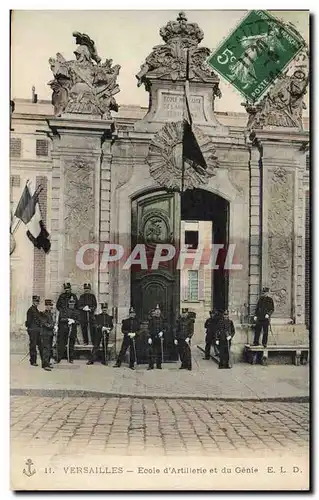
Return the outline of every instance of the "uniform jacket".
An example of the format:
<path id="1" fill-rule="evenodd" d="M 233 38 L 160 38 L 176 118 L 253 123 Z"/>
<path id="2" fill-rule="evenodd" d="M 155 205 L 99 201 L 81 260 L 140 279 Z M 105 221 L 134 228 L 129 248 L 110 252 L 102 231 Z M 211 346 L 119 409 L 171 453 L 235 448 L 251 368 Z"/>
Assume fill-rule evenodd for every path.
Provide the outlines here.
<path id="1" fill-rule="evenodd" d="M 42 323 L 41 314 L 37 307 L 33 305 L 28 309 L 27 314 L 27 318 L 25 324 L 28 330 L 32 330 L 40 332 L 41 330 Z"/>
<path id="2" fill-rule="evenodd" d="M 131 332 L 136 333 L 138 332 L 140 327 L 140 323 L 138 319 L 136 318 L 129 318 L 122 320 L 122 332 L 125 336 L 126 335 Z"/>
<path id="3" fill-rule="evenodd" d="M 69 296 L 66 292 L 62 292 L 64 293 L 61 293 L 56 304 L 56 308 L 60 311 L 68 307 L 68 301 L 69 301 L 71 297 L 73 297 L 75 301 L 75 308 L 79 307 L 78 306 L 78 301 L 77 296 L 73 293 L 69 294 Z"/>
<path id="4" fill-rule="evenodd" d="M 234 325 L 232 320 L 224 318 L 221 318 L 218 323 L 217 326 L 217 339 L 221 342 L 226 342 L 226 338 L 230 335 L 232 339 L 233 338 L 235 334 L 235 330 Z"/>
<path id="5" fill-rule="evenodd" d="M 69 327 L 68 323 L 68 319 L 74 319 L 76 323 L 72 324 L 72 328 L 71 330 L 73 334 L 76 334 L 77 330 L 77 324 L 79 324 L 79 311 L 75 309 L 68 308 L 64 309 L 60 312 L 59 320 L 59 323 Z"/>
<path id="6" fill-rule="evenodd" d="M 265 320 L 265 315 L 267 314 L 271 315 L 274 311 L 274 303 L 272 298 L 268 296 L 261 296 L 258 301 L 256 308 L 255 315 L 255 317 L 256 315 L 258 320 Z"/>
<path id="7" fill-rule="evenodd" d="M 91 317 L 93 315 L 97 307 L 97 303 L 95 295 L 92 293 L 83 293 L 80 297 L 78 303 L 78 309 L 81 310 L 81 315 L 87 315 L 87 311 L 83 311 L 83 307 L 88 306 L 89 306 L 91 310 L 90 313 Z"/>
<path id="8" fill-rule="evenodd" d="M 185 340 L 186 338 L 190 338 L 193 336 L 194 330 L 194 320 L 188 316 L 189 317 L 180 317 L 177 322 L 176 331 L 176 339 L 179 340 Z"/>
<path id="9" fill-rule="evenodd" d="M 53 331 L 55 324 L 53 313 L 50 311 L 43 311 L 42 313 L 41 311 L 42 327 L 42 332 L 40 332 L 44 335 L 53 335 Z"/>
<path id="10" fill-rule="evenodd" d="M 95 324 L 97 329 L 100 330 L 101 330 L 103 326 L 110 328 L 113 328 L 113 317 L 109 315 L 106 313 L 101 313 L 95 316 Z"/>
<path id="11" fill-rule="evenodd" d="M 219 321 L 221 318 L 220 314 L 216 314 L 212 317 L 209 317 L 206 321 L 204 326 L 206 330 L 208 335 L 215 335 L 217 330 L 217 326 Z"/>
<path id="12" fill-rule="evenodd" d="M 162 316 L 158 317 L 153 316 L 149 321 L 148 326 L 148 330 L 149 336 L 153 338 L 157 337 L 158 333 L 162 331 L 164 335 L 166 327 L 166 324 L 163 317 Z"/>

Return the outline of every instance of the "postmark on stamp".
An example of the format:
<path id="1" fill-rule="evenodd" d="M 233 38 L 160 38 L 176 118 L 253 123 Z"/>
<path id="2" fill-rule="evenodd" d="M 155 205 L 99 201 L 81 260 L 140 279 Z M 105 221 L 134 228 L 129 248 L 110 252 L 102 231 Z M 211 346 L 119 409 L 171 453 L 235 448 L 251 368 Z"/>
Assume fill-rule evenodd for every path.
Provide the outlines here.
<path id="1" fill-rule="evenodd" d="M 250 12 L 239 24 L 235 29 L 220 45 L 214 53 L 209 56 L 207 63 L 230 83 L 250 102 L 255 102 L 262 96 L 272 83 L 283 71 L 305 45 L 305 41 L 292 26 L 285 24 L 265 11 L 255 10 Z"/>

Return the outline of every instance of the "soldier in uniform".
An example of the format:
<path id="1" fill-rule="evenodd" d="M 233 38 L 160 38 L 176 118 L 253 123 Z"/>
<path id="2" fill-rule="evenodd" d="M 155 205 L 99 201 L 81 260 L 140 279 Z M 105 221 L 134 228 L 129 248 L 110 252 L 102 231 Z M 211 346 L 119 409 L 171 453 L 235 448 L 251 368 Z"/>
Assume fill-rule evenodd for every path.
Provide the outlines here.
<path id="1" fill-rule="evenodd" d="M 210 310 L 210 317 L 206 321 L 204 326 L 206 330 L 205 345 L 205 357 L 202 359 L 209 360 L 210 356 L 211 346 L 213 345 L 215 355 L 219 354 L 216 345 L 216 329 L 219 319 L 220 321 L 221 316 L 219 312 L 215 310 Z"/>
<path id="2" fill-rule="evenodd" d="M 77 308 L 78 300 L 76 294 L 72 293 L 71 284 L 69 283 L 64 283 L 63 288 L 64 286 L 64 292 L 59 295 L 56 305 L 56 309 L 59 311 L 68 307 L 68 303 L 70 298 L 73 297 L 73 298 L 75 302 L 75 308 Z"/>
<path id="3" fill-rule="evenodd" d="M 53 367 L 50 363 L 52 353 L 52 349 L 54 326 L 54 320 L 52 312 L 53 303 L 51 299 L 45 299 L 45 311 L 41 312 L 42 326 L 41 331 L 41 335 L 42 357 L 41 355 L 42 363 L 42 368 L 47 371 L 51 371 Z"/>
<path id="4" fill-rule="evenodd" d="M 262 342 L 263 346 L 267 348 L 268 337 L 268 333 L 271 315 L 273 314 L 274 310 L 274 304 L 273 300 L 269 295 L 269 287 L 263 287 L 262 294 L 258 301 L 255 312 L 254 320 L 256 323 L 255 328 L 255 332 L 253 345 L 258 346 L 260 337 L 261 331 L 263 331 Z"/>
<path id="5" fill-rule="evenodd" d="M 128 348 L 130 348 L 130 361 L 129 368 L 134 370 L 134 362 L 136 362 L 135 337 L 138 332 L 140 327 L 140 323 L 136 316 L 134 308 L 130 306 L 129 314 L 129 318 L 122 320 L 122 332 L 124 335 L 122 345 L 118 356 L 117 361 L 114 367 L 120 367 L 125 355 Z"/>
<path id="6" fill-rule="evenodd" d="M 113 327 L 113 320 L 112 316 L 108 315 L 108 303 L 101 303 L 101 313 L 95 316 L 95 325 L 94 346 L 90 355 L 87 365 L 92 365 L 96 360 L 98 351 L 102 340 L 102 344 L 103 358 L 102 364 L 107 365 L 107 351 L 108 347 L 109 335 Z"/>
<path id="7" fill-rule="evenodd" d="M 87 283 L 83 284 L 84 292 L 80 297 L 78 303 L 78 308 L 80 311 L 80 316 L 81 328 L 84 344 L 87 345 L 90 340 L 94 346 L 94 330 L 95 332 L 94 323 L 94 314 L 97 307 L 97 303 L 95 295 L 91 292 L 91 285 Z M 89 338 L 88 331 L 88 326 L 90 330 L 91 339 Z"/>
<path id="8" fill-rule="evenodd" d="M 40 301 L 40 296 L 36 295 L 32 295 L 32 305 L 28 310 L 25 325 L 27 329 L 29 337 L 29 348 L 30 362 L 31 366 L 38 366 L 37 361 L 37 346 L 41 357 L 42 348 L 40 335 L 42 322 L 41 319 L 41 314 L 38 308 Z"/>
<path id="9" fill-rule="evenodd" d="M 152 370 L 154 367 L 154 361 L 156 361 L 156 365 L 157 369 L 162 369 L 163 346 L 164 334 L 166 329 L 166 325 L 159 306 L 158 303 L 154 310 L 148 324 L 148 332 L 149 336 L 148 340 L 149 348 L 149 365 L 148 370 Z"/>
<path id="10" fill-rule="evenodd" d="M 178 347 L 179 355 L 181 361 L 181 365 L 180 369 L 185 369 L 192 370 L 191 356 L 190 341 L 193 335 L 194 331 L 194 319 L 190 315 L 187 308 L 183 308 L 182 313 L 177 322 L 176 334 L 175 343 Z"/>
<path id="11" fill-rule="evenodd" d="M 76 339 L 77 333 L 77 326 L 79 323 L 79 311 L 75 308 L 76 300 L 71 296 L 68 302 L 68 306 L 60 311 L 59 319 L 59 323 L 57 343 L 57 363 L 61 362 L 61 359 L 65 357 L 65 351 L 67 356 L 68 362 L 73 363 L 74 355 L 74 347 Z"/>
<path id="12" fill-rule="evenodd" d="M 230 361 L 230 354 L 231 340 L 235 334 L 235 330 L 234 326 L 233 321 L 229 319 L 229 314 L 226 309 L 221 317 L 218 322 L 216 330 L 217 331 L 216 338 L 216 343 L 219 347 L 219 368 L 222 369 L 227 368 L 231 368 Z"/>

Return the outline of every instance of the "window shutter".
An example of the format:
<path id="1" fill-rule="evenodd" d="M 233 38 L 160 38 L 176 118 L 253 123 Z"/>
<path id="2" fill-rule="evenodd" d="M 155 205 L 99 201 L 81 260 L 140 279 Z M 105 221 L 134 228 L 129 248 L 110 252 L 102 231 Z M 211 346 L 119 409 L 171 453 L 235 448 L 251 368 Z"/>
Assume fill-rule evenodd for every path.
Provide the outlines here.
<path id="1" fill-rule="evenodd" d="M 44 139 L 37 139 L 36 142 L 36 156 L 48 156 L 48 141 Z"/>
<path id="2" fill-rule="evenodd" d="M 18 175 L 12 175 L 10 178 L 12 188 L 13 187 L 20 187 L 20 176 Z"/>
<path id="3" fill-rule="evenodd" d="M 13 157 L 21 157 L 21 139 L 19 138 L 10 138 L 10 155 Z"/>
<path id="4" fill-rule="evenodd" d="M 200 268 L 198 272 L 198 300 L 204 300 L 205 298 L 205 283 L 204 268 Z"/>
<path id="5" fill-rule="evenodd" d="M 187 301 L 188 299 L 188 271 L 182 270 L 180 275 L 181 277 L 181 300 L 183 301 Z"/>

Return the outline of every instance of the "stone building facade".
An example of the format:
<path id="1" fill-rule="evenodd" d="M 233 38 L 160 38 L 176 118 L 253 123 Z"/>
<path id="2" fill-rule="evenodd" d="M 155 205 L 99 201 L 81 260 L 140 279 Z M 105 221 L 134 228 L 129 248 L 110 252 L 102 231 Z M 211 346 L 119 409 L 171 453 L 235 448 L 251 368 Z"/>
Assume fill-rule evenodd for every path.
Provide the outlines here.
<path id="1" fill-rule="evenodd" d="M 77 39 L 80 54 L 76 61 L 49 60 L 55 78 L 50 83 L 53 90 L 53 102 L 16 100 L 12 121 L 11 144 L 11 199 L 13 208 L 18 201 L 26 181 L 44 186 L 39 205 L 51 236 L 51 252 L 46 255 L 32 246 L 21 224 L 14 234 L 15 247 L 11 255 L 11 335 L 23 334 L 25 315 L 33 293 L 56 300 L 64 282 L 70 281 L 75 292 L 80 293 L 83 283 L 90 282 L 99 302 L 107 301 L 116 318 L 117 331 L 132 302 L 142 320 L 146 322 L 149 309 L 157 303 L 161 304 L 172 331 L 183 302 L 181 295 L 181 277 L 173 259 L 157 270 L 130 268 L 122 264 L 136 244 L 145 244 L 149 255 L 154 255 L 156 244 L 170 244 L 179 250 L 181 246 L 181 223 L 196 221 L 208 222 L 212 228 L 210 243 L 235 248 L 232 258 L 235 268 L 230 270 L 214 269 L 210 270 L 210 307 L 228 308 L 237 326 L 235 352 L 240 353 L 244 344 L 250 340 L 250 332 L 245 326 L 252 314 L 263 285 L 268 285 L 275 302 L 273 328 L 279 334 L 285 334 L 285 342 L 306 334 L 306 311 L 309 289 L 306 285 L 306 214 L 309 201 L 309 172 L 307 168 L 308 124 L 306 119 L 299 123 L 295 117 L 301 110 L 304 87 L 294 87 L 295 95 L 287 90 L 295 84 L 293 75 L 286 76 L 287 102 L 285 108 L 278 106 L 275 98 L 263 100 L 259 107 L 247 106 L 243 113 L 218 113 L 214 111 L 214 100 L 220 98 L 219 79 L 203 62 L 210 51 L 198 45 L 204 36 L 197 24 L 188 24 L 184 15 L 159 30 L 163 41 L 148 55 L 137 76 L 138 82 L 150 95 L 149 109 L 117 105 L 113 96 L 119 91 L 115 80 L 120 69 L 106 60 L 101 70 L 96 51 L 84 37 Z M 182 172 L 182 123 L 184 108 L 185 59 L 187 50 L 190 55 L 190 103 L 195 135 L 207 164 L 207 170 L 198 172 L 186 163 L 184 176 L 185 190 L 180 192 Z M 119 245 L 125 250 L 121 262 L 102 266 L 100 261 L 106 243 Z M 92 102 L 85 72 L 89 68 L 94 74 L 95 95 L 102 95 L 102 100 Z M 202 315 L 198 315 L 196 340 L 200 340 L 202 328 Z M 86 247 L 83 269 L 76 259 Z M 169 359 L 173 332 L 167 340 L 166 350 Z"/>

